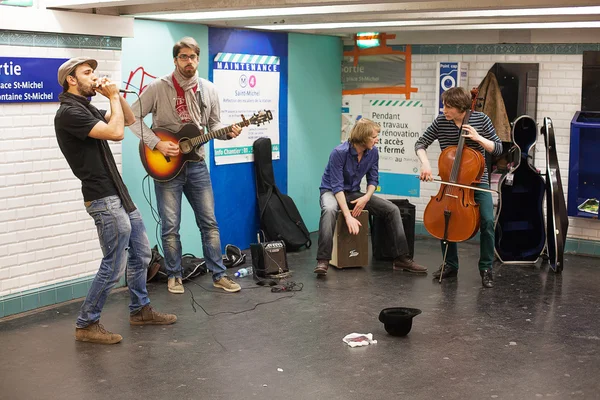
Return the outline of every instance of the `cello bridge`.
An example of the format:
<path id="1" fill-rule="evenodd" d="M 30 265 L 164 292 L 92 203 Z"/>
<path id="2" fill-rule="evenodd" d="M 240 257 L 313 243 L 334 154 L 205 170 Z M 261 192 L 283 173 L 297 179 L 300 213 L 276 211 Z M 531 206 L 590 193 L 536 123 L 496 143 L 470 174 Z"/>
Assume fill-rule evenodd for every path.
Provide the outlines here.
<path id="1" fill-rule="evenodd" d="M 445 195 L 453 198 L 458 199 L 458 196 L 446 193 Z"/>

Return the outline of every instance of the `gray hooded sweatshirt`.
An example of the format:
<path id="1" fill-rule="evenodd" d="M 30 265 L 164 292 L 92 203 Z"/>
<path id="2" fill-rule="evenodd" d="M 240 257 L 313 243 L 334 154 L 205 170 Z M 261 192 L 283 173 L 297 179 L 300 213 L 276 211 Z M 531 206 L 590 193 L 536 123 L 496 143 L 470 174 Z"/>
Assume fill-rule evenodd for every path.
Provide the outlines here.
<path id="1" fill-rule="evenodd" d="M 154 149 L 156 145 L 160 140 L 145 123 L 143 119 L 148 113 L 152 113 L 152 127 L 166 129 L 176 132 L 184 125 L 176 111 L 176 102 L 177 94 L 171 78 L 172 74 L 156 79 L 145 88 L 138 99 L 130 106 L 137 120 L 129 128 L 138 138 L 142 139 L 142 123 L 143 125 L 143 141 L 150 149 Z M 198 77 L 199 90 L 195 93 L 201 106 L 202 123 L 208 133 L 228 126 L 220 122 L 220 104 L 216 85 L 209 81 Z M 204 147 L 200 145 L 195 151 L 204 159 Z M 219 139 L 228 140 L 228 135 L 223 135 Z M 201 96 L 200 89 L 203 91 Z"/>

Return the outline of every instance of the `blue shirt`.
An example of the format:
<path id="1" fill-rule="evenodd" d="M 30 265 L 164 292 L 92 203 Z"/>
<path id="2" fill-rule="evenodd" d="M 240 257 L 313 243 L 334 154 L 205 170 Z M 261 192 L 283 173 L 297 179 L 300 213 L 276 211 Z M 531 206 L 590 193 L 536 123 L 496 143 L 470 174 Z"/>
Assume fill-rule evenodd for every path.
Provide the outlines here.
<path id="1" fill-rule="evenodd" d="M 360 191 L 360 183 L 365 174 L 367 179 L 367 185 L 372 185 L 376 187 L 378 184 L 378 162 L 379 158 L 378 151 L 376 147 L 370 150 L 365 150 L 359 163 L 356 149 L 347 141 L 333 149 L 323 175 L 320 190 L 321 194 L 327 191 L 331 191 L 335 194 L 342 191 L 349 192 L 355 192 Z"/>

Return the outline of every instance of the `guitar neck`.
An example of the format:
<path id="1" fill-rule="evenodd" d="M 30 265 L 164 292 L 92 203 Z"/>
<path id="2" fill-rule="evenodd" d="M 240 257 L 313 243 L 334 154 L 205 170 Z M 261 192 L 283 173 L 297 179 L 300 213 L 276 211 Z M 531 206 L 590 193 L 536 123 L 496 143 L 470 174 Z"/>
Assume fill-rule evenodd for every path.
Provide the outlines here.
<path id="1" fill-rule="evenodd" d="M 191 140 L 192 146 L 196 146 L 200 144 L 205 143 L 213 139 L 224 135 L 232 131 L 232 127 L 235 125 L 242 127 L 248 126 L 248 124 L 245 120 L 236 124 L 232 125 L 210 132 L 206 134 L 199 135 Z"/>

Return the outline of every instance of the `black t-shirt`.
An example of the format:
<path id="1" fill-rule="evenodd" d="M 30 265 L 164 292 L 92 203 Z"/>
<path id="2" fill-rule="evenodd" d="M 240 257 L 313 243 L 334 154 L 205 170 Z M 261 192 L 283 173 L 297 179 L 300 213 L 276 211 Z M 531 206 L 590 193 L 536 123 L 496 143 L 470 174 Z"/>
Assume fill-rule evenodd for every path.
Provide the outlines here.
<path id="1" fill-rule="evenodd" d="M 56 134 L 59 146 L 67 161 L 76 177 L 82 181 L 82 190 L 84 201 L 91 201 L 117 194 L 117 191 L 102 159 L 100 148 L 100 140 L 88 136 L 91 130 L 100 120 L 83 107 L 62 103 L 54 119 Z M 103 117 L 106 113 L 104 110 L 100 110 Z"/>

